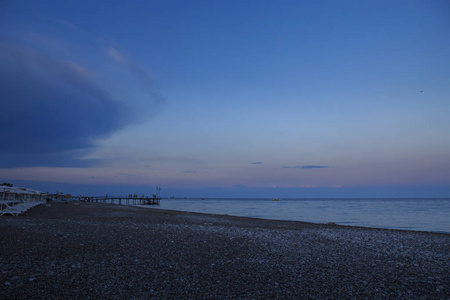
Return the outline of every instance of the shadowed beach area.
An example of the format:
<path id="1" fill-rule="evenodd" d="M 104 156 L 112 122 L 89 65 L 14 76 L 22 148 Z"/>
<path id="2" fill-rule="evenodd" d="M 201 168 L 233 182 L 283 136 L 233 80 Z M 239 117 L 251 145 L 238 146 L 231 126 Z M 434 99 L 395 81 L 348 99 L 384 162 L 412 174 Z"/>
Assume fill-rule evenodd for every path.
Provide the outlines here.
<path id="1" fill-rule="evenodd" d="M 221 215 L 214 215 L 84 202 L 80 203 L 53 203 L 49 206 L 41 205 L 17 217 L 4 216 L 0 218 L 0 294 L 2 299 L 150 299 L 332 299 L 374 299 L 450 299 L 450 234 L 377 229 L 246 218 Z"/>

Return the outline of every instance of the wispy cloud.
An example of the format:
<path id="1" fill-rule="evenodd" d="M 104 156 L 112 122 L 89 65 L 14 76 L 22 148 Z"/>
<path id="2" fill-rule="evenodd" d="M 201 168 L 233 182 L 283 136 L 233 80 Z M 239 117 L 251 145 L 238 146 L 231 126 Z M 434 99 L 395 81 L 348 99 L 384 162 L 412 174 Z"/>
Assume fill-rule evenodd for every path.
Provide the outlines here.
<path id="1" fill-rule="evenodd" d="M 324 166 L 310 165 L 298 166 L 300 165 L 296 166 L 286 166 L 282 168 L 291 169 L 318 169 L 329 168 L 329 166 Z"/>
<path id="2" fill-rule="evenodd" d="M 121 173 L 118 175 L 131 177 L 135 177 L 138 175 L 135 174 Z"/>
<path id="3" fill-rule="evenodd" d="M 188 171 L 183 171 L 183 173 L 187 174 L 191 174 L 196 173 L 196 171 L 186 170 Z"/>
<path id="4" fill-rule="evenodd" d="M 303 169 L 316 169 L 329 168 L 329 166 L 323 166 L 311 165 L 308 165 L 300 167 Z"/>
<path id="5" fill-rule="evenodd" d="M 123 57 L 122 56 L 115 48 L 111 47 L 108 50 L 108 52 L 112 58 L 116 60 L 117 62 L 121 62 L 123 61 Z"/>
<path id="6" fill-rule="evenodd" d="M 260 165 L 264 163 L 260 162 L 252 162 L 251 164 L 256 165 Z"/>
<path id="7" fill-rule="evenodd" d="M 165 100 L 160 93 L 157 86 L 151 73 L 146 70 L 143 66 L 135 61 L 131 56 L 124 54 L 115 47 L 111 46 L 107 48 L 107 51 L 110 56 L 115 62 L 120 64 L 130 75 L 136 82 L 138 86 L 147 96 L 145 102 L 152 102 L 152 111 L 149 113 L 153 113 L 162 107 L 165 102 Z"/>

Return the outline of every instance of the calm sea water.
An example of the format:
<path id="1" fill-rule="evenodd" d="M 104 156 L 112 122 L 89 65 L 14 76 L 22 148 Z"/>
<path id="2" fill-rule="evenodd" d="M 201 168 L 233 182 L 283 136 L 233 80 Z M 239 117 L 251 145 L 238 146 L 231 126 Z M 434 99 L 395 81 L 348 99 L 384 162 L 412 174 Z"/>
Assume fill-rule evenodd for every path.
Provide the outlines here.
<path id="1" fill-rule="evenodd" d="M 267 199 L 163 199 L 157 208 L 175 210 L 250 217 L 270 219 L 303 221 L 317 223 L 324 223 L 333 222 L 337 224 L 383 228 L 415 230 L 424 231 L 450 233 L 450 198 L 445 199 L 283 199 L 279 202 Z"/>

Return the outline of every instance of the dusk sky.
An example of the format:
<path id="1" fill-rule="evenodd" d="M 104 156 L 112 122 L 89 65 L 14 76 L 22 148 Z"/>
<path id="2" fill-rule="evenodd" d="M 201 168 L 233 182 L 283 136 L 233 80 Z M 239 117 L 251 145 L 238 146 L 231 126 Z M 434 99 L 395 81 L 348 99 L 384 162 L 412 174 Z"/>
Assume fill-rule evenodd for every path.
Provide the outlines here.
<path id="1" fill-rule="evenodd" d="M 0 3 L 0 181 L 53 192 L 101 194 L 153 193 L 155 185 L 161 186 L 164 196 L 220 197 L 450 197 L 450 2 L 446 0 L 326 1 L 80 1 L 6 1 Z"/>

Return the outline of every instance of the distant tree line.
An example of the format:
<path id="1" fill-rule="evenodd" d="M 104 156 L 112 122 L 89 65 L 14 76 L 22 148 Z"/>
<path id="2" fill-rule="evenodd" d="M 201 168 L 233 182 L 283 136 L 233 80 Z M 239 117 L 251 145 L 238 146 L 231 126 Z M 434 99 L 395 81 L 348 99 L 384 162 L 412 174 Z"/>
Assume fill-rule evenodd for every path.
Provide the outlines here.
<path id="1" fill-rule="evenodd" d="M 3 183 L 0 185 L 6 186 L 13 187 L 13 184 L 9 183 L 5 183 L 7 182 Z"/>

